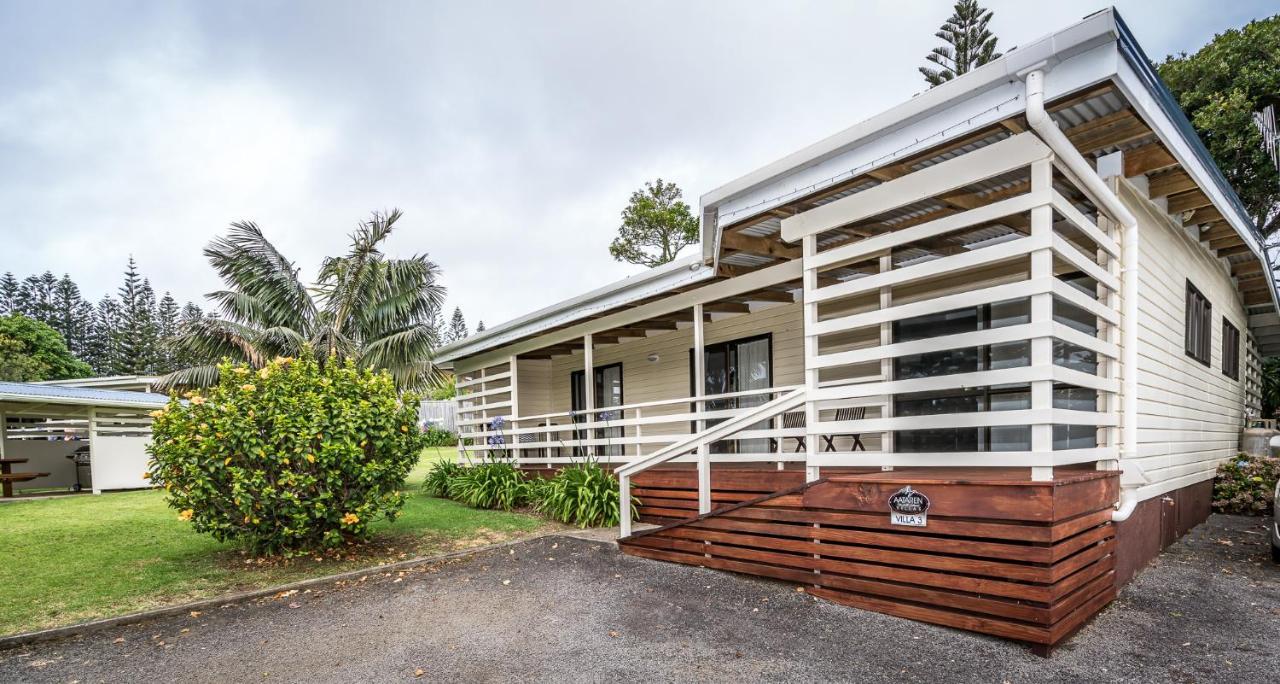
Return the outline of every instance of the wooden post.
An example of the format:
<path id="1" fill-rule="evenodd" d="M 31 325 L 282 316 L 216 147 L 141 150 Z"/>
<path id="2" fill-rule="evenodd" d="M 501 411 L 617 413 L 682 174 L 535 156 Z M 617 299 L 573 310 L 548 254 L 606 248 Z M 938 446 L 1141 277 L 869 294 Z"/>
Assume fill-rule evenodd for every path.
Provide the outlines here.
<path id="1" fill-rule="evenodd" d="M 705 403 L 702 399 L 705 395 L 705 333 L 703 304 L 699 303 L 693 306 L 693 348 L 695 405 L 697 413 L 701 416 L 705 411 Z M 698 447 L 698 509 L 700 514 L 709 513 L 711 508 L 709 445 L 705 444 Z M 706 419 L 698 418 L 697 429 L 699 433 L 706 430 Z"/>
<path id="2" fill-rule="evenodd" d="M 624 538 L 630 536 L 632 532 L 631 505 L 630 477 L 626 475 L 619 476 L 620 498 L 620 537 Z"/>
<path id="3" fill-rule="evenodd" d="M 880 325 L 880 343 L 882 347 L 893 343 L 893 322 L 885 322 Z M 890 358 L 881 359 L 881 380 L 886 382 L 894 379 L 894 359 Z M 893 431 L 886 431 L 881 434 L 881 445 L 880 449 L 882 453 L 889 453 L 894 452 Z M 879 303 L 880 309 L 888 309 L 892 304 L 892 288 L 888 286 L 880 288 Z M 893 418 L 893 395 L 886 395 L 881 410 L 881 418 Z M 892 252 L 879 257 L 879 272 L 884 273 L 892 269 Z M 882 472 L 894 470 L 892 465 L 881 465 Z"/>
<path id="4" fill-rule="evenodd" d="M 583 337 L 584 351 L 584 366 L 583 397 L 585 413 L 585 422 L 590 423 L 595 421 L 594 410 L 595 406 L 594 387 L 594 369 L 593 334 L 587 333 Z M 583 453 L 589 457 L 594 457 L 596 452 L 594 446 L 588 446 L 583 448 Z M 582 430 L 583 438 L 588 440 L 592 438 L 592 430 Z"/>
<path id="5" fill-rule="evenodd" d="M 642 446 L 640 438 L 643 436 L 643 429 L 640 423 L 643 417 L 642 409 L 638 408 L 634 409 L 635 418 L 637 422 L 634 428 L 634 437 L 636 438 L 635 451 L 635 456 L 638 460 L 642 455 Z"/>
<path id="6" fill-rule="evenodd" d="M 1053 252 L 1048 241 L 1053 231 L 1053 208 L 1044 204 L 1031 210 L 1031 239 L 1043 240 L 1045 247 L 1031 253 L 1030 279 L 1035 282 L 1053 278 Z M 1048 423 L 1031 425 L 1031 451 L 1038 456 L 1052 455 L 1053 445 L 1053 425 Z M 1050 325 L 1053 319 L 1053 294 L 1045 293 L 1032 296 L 1030 304 L 1031 321 L 1033 325 Z M 1053 380 L 1031 382 L 1031 410 L 1047 412 L 1053 408 Z M 1039 336 L 1031 341 L 1031 367 L 1053 366 L 1053 339 Z M 1052 188 L 1052 161 L 1043 160 L 1032 163 L 1031 172 L 1032 192 L 1045 192 Z M 1053 469 L 1050 465 L 1033 467 L 1031 477 L 1035 481 L 1053 480 Z"/>
<path id="7" fill-rule="evenodd" d="M 518 419 L 520 415 L 518 400 L 517 373 L 517 355 L 511 355 L 509 361 L 509 375 L 508 380 L 509 388 L 511 424 L 510 428 L 513 433 L 519 426 Z M 522 453 L 520 442 L 520 435 L 512 434 L 513 441 L 511 445 L 515 465 L 519 467 Z"/>
<path id="8" fill-rule="evenodd" d="M 101 479 L 98 474 L 97 467 L 101 460 L 96 448 L 97 427 L 96 408 L 92 406 L 88 408 L 88 437 L 90 452 L 90 466 L 91 490 L 93 494 L 98 495 L 102 493 L 100 486 Z"/>
<path id="9" fill-rule="evenodd" d="M 805 383 L 809 397 L 805 402 L 806 448 L 806 481 L 811 482 L 820 478 L 820 468 L 815 464 L 818 453 L 818 435 L 815 431 L 818 426 L 819 411 L 812 397 L 818 388 L 819 378 L 819 371 L 816 365 L 818 354 L 818 338 L 812 332 L 817 322 L 817 305 L 812 296 L 817 288 L 817 268 L 808 268 L 807 263 L 802 275 L 804 296 L 803 315 L 804 346 L 805 352 Z M 817 235 L 807 235 L 802 240 L 802 257 L 807 260 L 817 255 Z"/>

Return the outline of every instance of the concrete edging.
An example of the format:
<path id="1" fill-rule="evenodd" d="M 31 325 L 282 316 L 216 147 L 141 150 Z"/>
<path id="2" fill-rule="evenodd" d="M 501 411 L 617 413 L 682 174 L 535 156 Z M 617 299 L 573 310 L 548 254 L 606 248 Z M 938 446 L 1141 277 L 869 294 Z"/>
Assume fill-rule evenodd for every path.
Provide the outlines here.
<path id="1" fill-rule="evenodd" d="M 383 565 L 372 566 L 272 587 L 229 594 L 186 603 L 64 626 L 0 637 L 0 651 L 20 646 L 100 631 L 113 627 L 148 621 L 154 619 L 216 607 L 228 603 L 257 599 L 284 591 L 308 588 L 367 575 L 373 572 L 395 571 L 427 564 L 451 560 L 502 548 L 545 537 L 563 535 L 563 531 L 552 531 L 529 537 L 471 548 L 435 556 L 420 557 Z"/>

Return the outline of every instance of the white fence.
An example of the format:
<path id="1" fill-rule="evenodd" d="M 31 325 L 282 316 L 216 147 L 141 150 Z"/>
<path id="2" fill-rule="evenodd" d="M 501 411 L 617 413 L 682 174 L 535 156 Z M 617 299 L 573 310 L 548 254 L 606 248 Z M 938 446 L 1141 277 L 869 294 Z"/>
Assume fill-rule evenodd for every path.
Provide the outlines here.
<path id="1" fill-rule="evenodd" d="M 451 432 L 457 432 L 457 403 L 449 399 L 445 401 L 425 400 L 420 403 L 419 419 L 421 423 L 445 429 Z"/>

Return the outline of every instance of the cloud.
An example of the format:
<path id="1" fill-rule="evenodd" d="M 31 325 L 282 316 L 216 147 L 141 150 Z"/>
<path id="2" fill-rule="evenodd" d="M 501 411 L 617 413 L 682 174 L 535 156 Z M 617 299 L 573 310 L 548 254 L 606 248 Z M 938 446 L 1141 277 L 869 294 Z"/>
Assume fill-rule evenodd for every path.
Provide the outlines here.
<path id="1" fill-rule="evenodd" d="M 611 260 L 606 251 L 629 193 L 657 176 L 680 183 L 688 200 L 922 91 L 915 68 L 935 41 L 932 30 L 950 12 L 950 3 L 858 2 L 446 3 L 274 3 L 10 4 L 0 13 L 0 271 L 69 273 L 94 297 L 115 289 L 127 255 L 133 254 L 157 288 L 191 300 L 218 285 L 199 250 L 232 220 L 254 219 L 305 274 L 313 274 L 323 256 L 344 250 L 347 233 L 372 210 L 400 206 L 407 215 L 390 244 L 391 253 L 427 253 L 443 267 L 452 305 L 491 325 L 640 270 Z M 1153 57 L 1198 46 L 1218 31 L 1263 13 L 1263 4 L 1182 2 L 1155 5 L 1121 1 L 1121 10 Z M 1004 49 L 1054 30 L 1104 6 L 1099 4 L 990 2 Z"/>

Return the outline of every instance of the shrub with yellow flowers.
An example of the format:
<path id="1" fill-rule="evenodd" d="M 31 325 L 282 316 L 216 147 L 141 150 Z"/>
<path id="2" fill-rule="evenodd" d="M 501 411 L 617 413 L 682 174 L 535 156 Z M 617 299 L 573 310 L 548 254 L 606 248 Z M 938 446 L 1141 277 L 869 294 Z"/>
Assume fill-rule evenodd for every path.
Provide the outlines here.
<path id="1" fill-rule="evenodd" d="M 291 554 L 331 547 L 369 537 L 370 523 L 382 517 L 395 519 L 404 503 L 403 484 L 426 441 L 417 424 L 418 397 L 399 394 L 390 375 L 332 359 L 323 365 L 307 350 L 298 359 L 278 358 L 259 369 L 227 362 L 220 365 L 217 386 L 172 397 L 165 408 L 155 412 L 148 475 L 153 483 L 167 490 L 169 506 L 196 530 L 222 541 L 240 541 L 256 554 Z"/>

